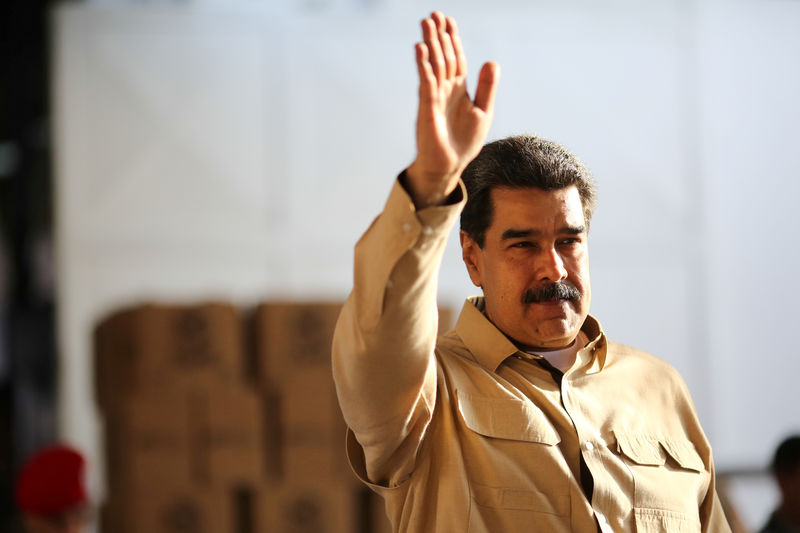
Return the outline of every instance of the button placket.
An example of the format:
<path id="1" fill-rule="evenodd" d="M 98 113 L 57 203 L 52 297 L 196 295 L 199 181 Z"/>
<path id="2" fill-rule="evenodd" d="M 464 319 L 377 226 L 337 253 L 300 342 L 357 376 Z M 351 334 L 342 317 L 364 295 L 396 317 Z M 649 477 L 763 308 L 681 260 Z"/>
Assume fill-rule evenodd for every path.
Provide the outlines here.
<path id="1" fill-rule="evenodd" d="M 595 511 L 595 515 L 596 517 L 602 533 L 614 533 L 607 519 L 604 514 L 599 512 Z"/>
<path id="2" fill-rule="evenodd" d="M 575 387 L 570 386 L 569 376 L 565 376 L 562 382 L 562 400 L 565 410 L 572 421 L 578 441 L 582 458 L 593 479 L 593 486 L 592 503 L 596 503 L 602 486 L 602 477 L 598 478 L 597 472 L 602 471 L 602 456 L 605 442 L 583 414 L 583 410 L 578 399 L 575 394 Z M 601 524 L 601 533 L 614 533 L 606 521 L 605 529 Z"/>

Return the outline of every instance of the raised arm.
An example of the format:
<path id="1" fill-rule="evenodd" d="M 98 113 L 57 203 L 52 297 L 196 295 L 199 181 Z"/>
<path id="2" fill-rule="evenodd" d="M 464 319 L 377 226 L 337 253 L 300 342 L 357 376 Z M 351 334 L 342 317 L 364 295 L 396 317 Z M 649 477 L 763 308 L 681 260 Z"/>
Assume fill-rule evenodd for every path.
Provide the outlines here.
<path id="1" fill-rule="evenodd" d="M 354 288 L 340 315 L 333 341 L 333 373 L 342 412 L 363 453 L 364 477 L 385 486 L 394 486 L 407 479 L 415 467 L 416 455 L 435 412 L 438 379 L 434 354 L 437 332 L 437 288 L 439 269 L 448 234 L 457 219 L 465 197 L 455 194 L 450 203 L 445 202 L 458 185 L 461 171 L 480 150 L 489 128 L 497 79 L 497 66 L 491 62 L 483 66 L 475 99 L 469 99 L 465 86 L 466 63 L 455 23 L 438 12 L 422 22 L 424 42 L 417 45 L 417 63 L 420 80 L 417 132 L 418 156 L 404 174 L 405 178 L 394 186 L 385 207 L 355 247 Z"/>
<path id="2" fill-rule="evenodd" d="M 488 61 L 481 69 L 474 100 L 470 98 L 466 85 L 467 64 L 455 20 L 437 11 L 421 22 L 424 42 L 416 44 L 416 59 L 419 77 L 419 101 L 417 121 L 417 157 L 407 170 L 407 186 L 417 209 L 440 204 L 455 189 L 462 171 L 479 152 L 486 138 L 492 120 L 495 95 L 499 76 L 499 65 Z"/>

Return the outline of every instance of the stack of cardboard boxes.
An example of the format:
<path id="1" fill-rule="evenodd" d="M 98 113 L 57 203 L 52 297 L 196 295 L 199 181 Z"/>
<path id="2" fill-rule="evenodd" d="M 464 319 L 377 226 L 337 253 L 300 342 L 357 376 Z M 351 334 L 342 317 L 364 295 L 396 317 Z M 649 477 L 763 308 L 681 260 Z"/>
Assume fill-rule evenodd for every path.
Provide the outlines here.
<path id="1" fill-rule="evenodd" d="M 361 488 L 349 469 L 344 453 L 346 427 L 338 407 L 331 371 L 330 347 L 334 328 L 341 306 L 337 304 L 266 303 L 257 307 L 254 316 L 254 340 L 260 388 L 274 393 L 277 399 L 280 437 L 280 483 L 259 495 L 256 513 L 259 532 L 313 533 L 362 532 Z"/>
<path id="2" fill-rule="evenodd" d="M 103 513 L 102 530 L 112 533 L 225 532 L 240 520 L 237 494 L 261 486 L 269 474 L 264 459 L 271 445 L 264 429 L 264 405 L 255 387 L 243 378 L 244 358 L 243 332 L 238 311 L 230 305 L 211 304 L 188 307 L 147 305 L 119 312 L 103 322 L 95 331 L 97 401 L 104 420 L 108 498 Z"/>
<path id="3" fill-rule="evenodd" d="M 101 533 L 382 533 L 390 531 L 380 498 L 360 484 L 350 470 L 344 454 L 345 425 L 337 404 L 331 372 L 330 344 L 341 305 L 326 303 L 274 303 L 260 304 L 246 321 L 233 305 L 214 303 L 192 306 L 144 305 L 121 311 L 102 321 L 95 330 L 96 397 L 104 420 L 107 489 L 107 499 L 101 513 Z M 450 325 L 450 313 L 440 314 L 440 325 Z"/>

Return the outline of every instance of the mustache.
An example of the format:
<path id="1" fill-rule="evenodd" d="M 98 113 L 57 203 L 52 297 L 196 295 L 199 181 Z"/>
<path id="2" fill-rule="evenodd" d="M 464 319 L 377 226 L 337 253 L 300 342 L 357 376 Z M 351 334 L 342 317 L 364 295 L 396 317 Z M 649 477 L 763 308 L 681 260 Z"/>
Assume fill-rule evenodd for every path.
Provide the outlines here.
<path id="1" fill-rule="evenodd" d="M 522 297 L 522 303 L 527 304 L 561 300 L 579 301 L 582 296 L 575 286 L 568 282 L 561 281 L 559 282 L 549 282 L 539 287 L 526 290 Z"/>

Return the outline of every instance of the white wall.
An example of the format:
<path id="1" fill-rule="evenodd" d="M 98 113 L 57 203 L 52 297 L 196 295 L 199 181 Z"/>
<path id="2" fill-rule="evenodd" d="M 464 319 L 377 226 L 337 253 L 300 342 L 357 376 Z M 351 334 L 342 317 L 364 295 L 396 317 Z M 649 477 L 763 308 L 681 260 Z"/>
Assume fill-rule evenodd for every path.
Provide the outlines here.
<path id="1" fill-rule="evenodd" d="M 55 12 L 54 87 L 61 364 L 60 415 L 62 434 L 99 458 L 98 424 L 92 400 L 90 330 L 99 317 L 115 307 L 144 299 L 197 300 L 219 296 L 245 305 L 267 297 L 345 298 L 351 282 L 351 246 L 381 207 L 395 174 L 412 159 L 416 86 L 413 47 L 420 18 L 431 9 L 422 2 L 313 3 L 264 9 L 252 2 L 163 5 L 64 5 Z M 483 2 L 455 3 L 449 10 L 459 21 L 474 75 L 483 60 L 496 59 L 503 69 L 492 138 L 528 131 L 562 142 L 579 154 L 596 175 L 600 190 L 599 208 L 592 227 L 593 311 L 613 339 L 647 349 L 676 365 L 686 379 L 715 450 L 718 469 L 762 466 L 781 437 L 800 426 L 791 391 L 800 367 L 790 335 L 800 288 L 793 209 L 800 187 L 794 162 L 800 139 L 798 2 L 663 2 L 554 3 L 506 2 L 488 10 Z M 472 292 L 453 239 L 442 268 L 441 301 L 456 307 Z"/>
<path id="2" fill-rule="evenodd" d="M 797 408 L 797 379 L 800 374 L 800 361 L 792 332 L 799 316 L 796 303 L 800 294 L 800 255 L 797 248 L 800 240 L 793 228 L 797 225 L 797 200 L 800 195 L 800 167 L 796 164 L 800 139 L 800 33 L 800 4 L 788 2 L 765 2 L 756 5 L 738 4 L 703 12 L 704 28 L 700 60 L 704 68 L 698 81 L 701 91 L 703 210 L 709 240 L 705 254 L 708 258 L 707 293 L 711 311 L 708 334 L 712 348 L 710 366 L 714 376 L 711 394 L 719 404 L 715 410 L 720 437 L 726 441 L 716 454 L 724 463 L 739 464 L 768 457 L 778 438 L 790 431 L 800 432 L 800 412 Z"/>

